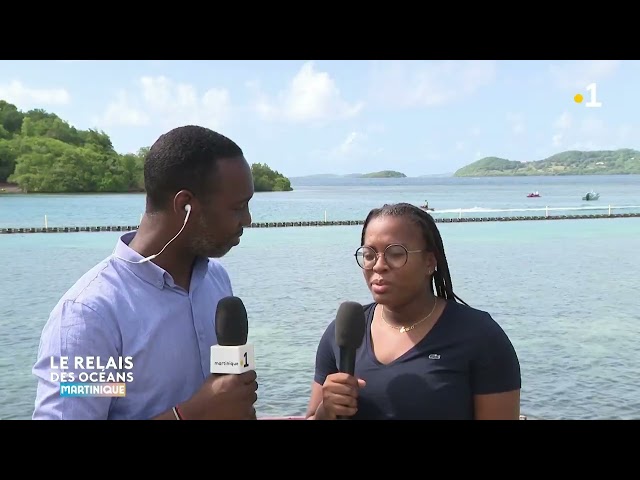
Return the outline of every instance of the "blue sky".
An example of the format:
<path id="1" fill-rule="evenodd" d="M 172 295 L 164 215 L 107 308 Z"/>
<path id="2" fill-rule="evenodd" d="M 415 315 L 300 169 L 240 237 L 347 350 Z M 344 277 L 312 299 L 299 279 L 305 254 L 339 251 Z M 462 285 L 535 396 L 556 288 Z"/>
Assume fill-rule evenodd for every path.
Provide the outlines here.
<path id="1" fill-rule="evenodd" d="M 640 62 L 636 61 L 174 61 L 63 61 L 0 61 L 0 98 L 15 104 L 21 109 L 42 108 L 54 112 L 77 128 L 98 128 L 109 134 L 117 151 L 124 153 L 152 144 L 162 132 L 184 124 L 200 124 L 221 132 L 241 145 L 249 162 L 264 162 L 290 177 L 318 173 L 350 173 L 394 169 L 411 176 L 451 172 L 486 155 L 518 160 L 537 160 L 565 150 L 640 148 L 639 87 Z M 585 87 L 596 82 L 599 108 L 585 107 L 590 95 Z M 578 92 L 586 98 L 580 105 L 573 100 Z"/>

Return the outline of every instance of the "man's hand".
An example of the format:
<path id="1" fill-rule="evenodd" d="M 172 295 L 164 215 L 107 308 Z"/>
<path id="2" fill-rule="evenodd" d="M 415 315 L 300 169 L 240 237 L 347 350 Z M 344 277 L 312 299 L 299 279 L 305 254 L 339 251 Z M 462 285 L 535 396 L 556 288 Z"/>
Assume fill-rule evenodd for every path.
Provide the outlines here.
<path id="1" fill-rule="evenodd" d="M 249 371 L 238 375 L 232 374 L 221 375 L 217 374 L 210 375 L 201 388 L 192 398 L 180 405 L 181 410 L 185 420 L 228 420 L 257 419 L 254 405 L 257 399 L 256 371 Z"/>

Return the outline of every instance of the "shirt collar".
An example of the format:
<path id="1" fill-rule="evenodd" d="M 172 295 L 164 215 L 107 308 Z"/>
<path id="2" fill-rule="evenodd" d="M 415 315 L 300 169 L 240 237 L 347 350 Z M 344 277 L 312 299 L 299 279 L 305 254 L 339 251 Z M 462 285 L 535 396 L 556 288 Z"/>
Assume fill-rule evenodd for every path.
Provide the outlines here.
<path id="1" fill-rule="evenodd" d="M 118 240 L 112 256 L 119 262 L 124 265 L 139 278 L 159 289 L 163 289 L 166 286 L 173 288 L 177 287 L 171 275 L 165 270 L 152 261 L 148 261 L 143 263 L 132 263 L 141 261 L 144 257 L 128 246 L 138 231 L 132 231 L 120 236 Z M 194 290 L 207 272 L 208 258 L 198 257 L 195 263 L 192 275 L 191 284 L 191 290 Z"/>

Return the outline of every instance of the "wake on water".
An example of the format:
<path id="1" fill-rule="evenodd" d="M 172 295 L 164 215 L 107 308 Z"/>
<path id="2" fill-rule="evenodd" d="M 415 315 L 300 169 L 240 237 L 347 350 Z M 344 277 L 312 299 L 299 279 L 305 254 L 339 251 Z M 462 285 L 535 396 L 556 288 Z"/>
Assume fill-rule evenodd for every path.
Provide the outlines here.
<path id="1" fill-rule="evenodd" d="M 462 208 L 446 209 L 430 211 L 429 214 L 448 213 L 478 213 L 485 212 L 489 213 L 506 212 L 510 212 L 559 211 L 593 210 L 624 209 L 638 209 L 640 206 L 616 206 L 603 205 L 599 206 L 567 207 L 548 207 L 526 208 L 512 208 L 500 209 L 475 206 L 471 208 Z"/>

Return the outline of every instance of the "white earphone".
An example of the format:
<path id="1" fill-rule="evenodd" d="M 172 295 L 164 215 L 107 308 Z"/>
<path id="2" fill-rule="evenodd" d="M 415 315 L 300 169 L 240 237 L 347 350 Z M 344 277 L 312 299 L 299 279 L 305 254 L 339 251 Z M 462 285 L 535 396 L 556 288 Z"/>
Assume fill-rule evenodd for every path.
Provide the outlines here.
<path id="1" fill-rule="evenodd" d="M 121 257 L 116 257 L 122 260 L 130 263 L 139 264 L 144 263 L 154 259 L 158 256 L 163 253 L 163 252 L 171 242 L 172 242 L 181 234 L 185 227 L 189 218 L 191 209 L 191 204 L 186 204 L 184 208 L 186 212 L 186 215 L 183 224 L 181 228 L 175 236 L 170 240 L 165 245 L 159 252 L 155 254 L 137 261 L 133 261 L 125 259 Z M 114 253 L 115 255 L 115 248 Z"/>

